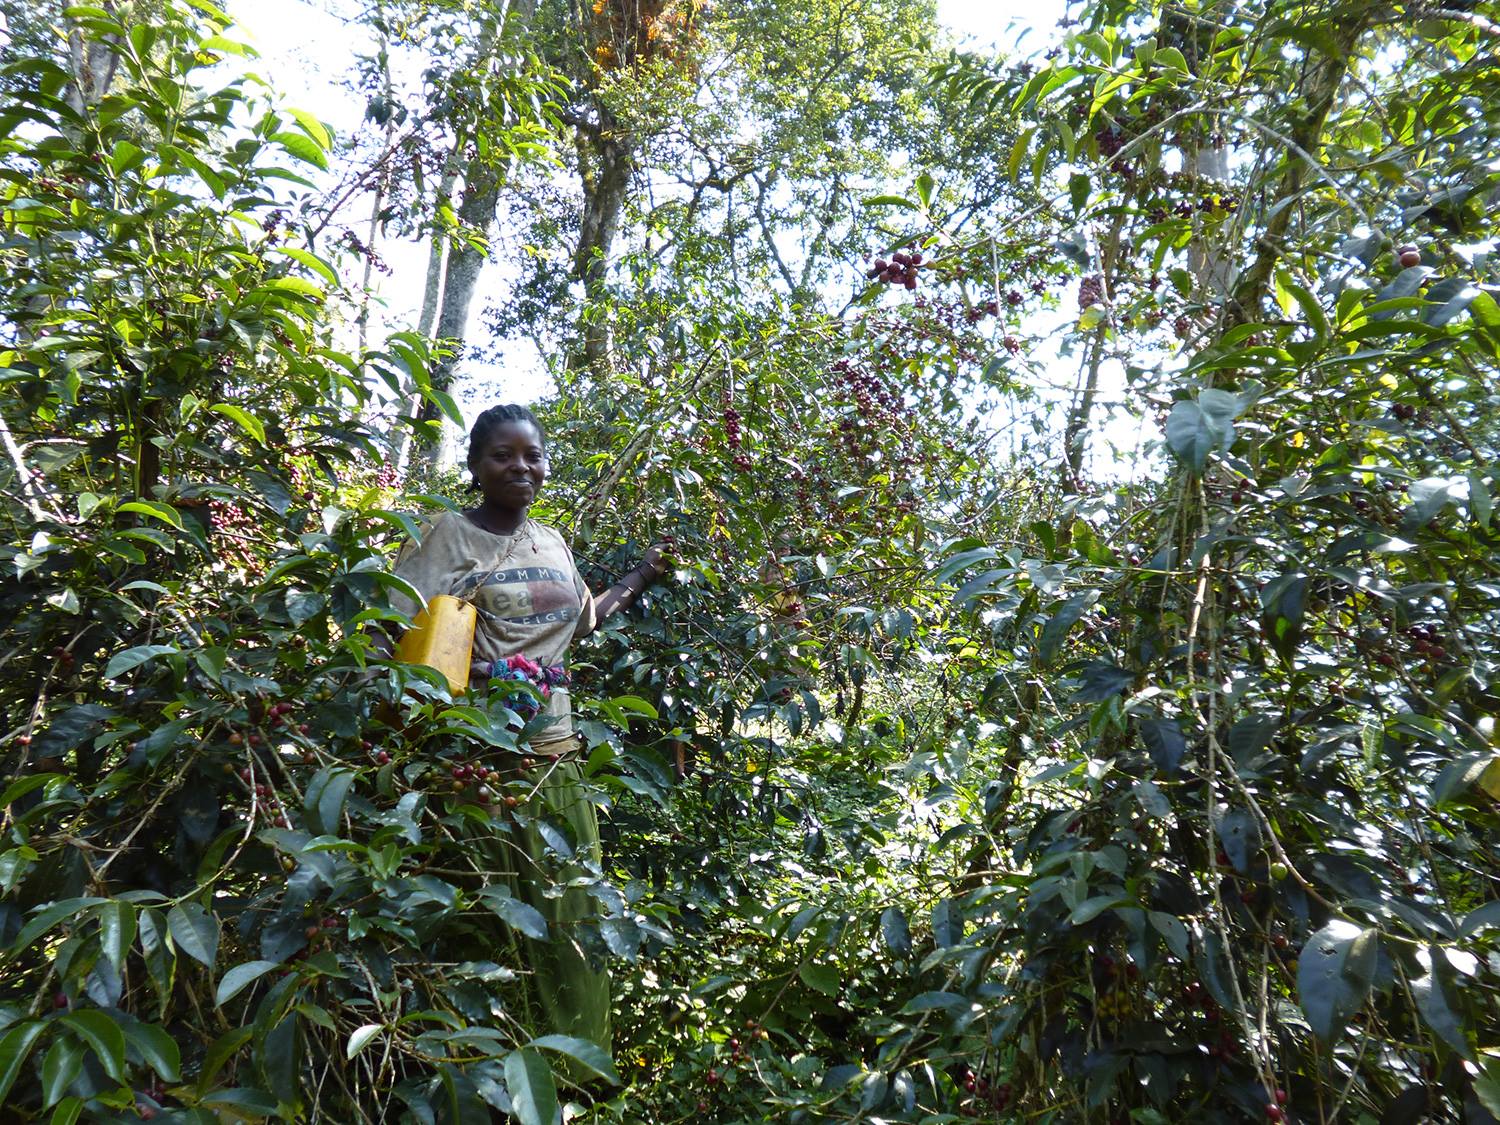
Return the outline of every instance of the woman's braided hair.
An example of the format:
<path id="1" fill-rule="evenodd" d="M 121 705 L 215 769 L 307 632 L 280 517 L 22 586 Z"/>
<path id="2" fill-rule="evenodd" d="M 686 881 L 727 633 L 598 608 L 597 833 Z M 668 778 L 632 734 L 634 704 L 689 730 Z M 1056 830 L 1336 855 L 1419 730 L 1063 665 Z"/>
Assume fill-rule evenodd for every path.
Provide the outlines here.
<path id="1" fill-rule="evenodd" d="M 505 423 L 527 423 L 535 427 L 544 447 L 546 440 L 545 431 L 536 417 L 527 407 L 516 404 L 505 404 L 492 407 L 479 414 L 470 432 L 467 464 L 472 468 L 494 431 Z"/>

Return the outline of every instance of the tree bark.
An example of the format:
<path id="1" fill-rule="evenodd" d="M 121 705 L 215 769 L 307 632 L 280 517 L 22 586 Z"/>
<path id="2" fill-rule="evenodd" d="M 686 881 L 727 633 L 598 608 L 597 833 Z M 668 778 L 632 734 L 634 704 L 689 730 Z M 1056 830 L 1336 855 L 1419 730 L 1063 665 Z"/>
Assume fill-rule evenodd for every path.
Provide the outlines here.
<path id="1" fill-rule="evenodd" d="M 1327 27 L 1334 50 L 1330 53 L 1314 52 L 1309 57 L 1307 76 L 1299 86 L 1299 95 L 1306 109 L 1291 131 L 1290 139 L 1296 147 L 1285 154 L 1286 167 L 1274 199 L 1267 201 L 1271 217 L 1256 242 L 1258 248 L 1255 258 L 1239 275 L 1225 308 L 1223 330 L 1258 321 L 1268 293 L 1275 265 L 1282 258 L 1282 243 L 1296 210 L 1289 202 L 1301 193 L 1310 170 L 1298 150 L 1316 159 L 1324 125 L 1350 67 L 1350 59 L 1375 18 L 1375 8 L 1369 4 L 1361 10 L 1330 22 Z"/>
<path id="2" fill-rule="evenodd" d="M 119 63 L 117 45 L 112 37 L 91 38 L 78 28 L 69 28 L 67 39 L 72 80 L 66 91 L 66 101 L 74 111 L 80 113 L 98 103 L 108 91 Z M 99 6 L 113 14 L 115 10 L 114 0 L 100 0 Z"/>
<path id="3" fill-rule="evenodd" d="M 452 200 L 455 183 L 462 180 L 456 214 L 461 227 L 479 231 L 486 237 L 480 248 L 453 238 L 446 229 L 434 229 L 419 329 L 447 345 L 453 353 L 435 364 L 430 374 L 432 387 L 448 393 L 463 357 L 472 300 L 488 254 L 487 239 L 494 227 L 499 200 L 509 166 L 486 163 L 477 156 L 465 163 L 466 136 L 456 139 L 453 155 L 439 185 L 433 212 Z M 414 394 L 405 415 L 417 425 L 399 437 L 405 447 L 397 462 L 435 462 L 441 454 L 441 441 L 412 441 L 426 424 L 440 424 L 441 412 L 433 402 Z M 478 45 L 481 59 L 492 51 L 510 14 L 528 17 L 534 12 L 535 0 L 499 0 L 495 21 L 483 34 Z"/>
<path id="4" fill-rule="evenodd" d="M 580 323 L 581 352 L 575 356 L 574 363 L 606 375 L 609 369 L 611 345 L 610 320 L 598 308 L 604 297 L 613 245 L 620 228 L 620 221 L 634 163 L 634 146 L 629 138 L 617 131 L 614 119 L 602 110 L 599 124 L 580 131 L 579 155 L 583 194 L 579 241 L 574 254 L 573 277 L 583 284 L 586 300 Z"/>

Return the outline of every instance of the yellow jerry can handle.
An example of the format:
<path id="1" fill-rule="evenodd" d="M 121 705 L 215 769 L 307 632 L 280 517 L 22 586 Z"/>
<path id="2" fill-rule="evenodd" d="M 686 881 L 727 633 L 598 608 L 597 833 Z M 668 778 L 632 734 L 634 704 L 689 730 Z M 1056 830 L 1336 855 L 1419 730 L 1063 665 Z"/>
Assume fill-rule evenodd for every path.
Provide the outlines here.
<path id="1" fill-rule="evenodd" d="M 455 695 L 468 690 L 473 640 L 477 619 L 477 612 L 473 604 L 449 595 L 435 595 L 428 600 L 427 606 L 416 615 L 411 628 L 402 637 L 396 647 L 397 658 L 406 663 L 427 665 L 441 672 L 448 681 L 451 693 Z"/>

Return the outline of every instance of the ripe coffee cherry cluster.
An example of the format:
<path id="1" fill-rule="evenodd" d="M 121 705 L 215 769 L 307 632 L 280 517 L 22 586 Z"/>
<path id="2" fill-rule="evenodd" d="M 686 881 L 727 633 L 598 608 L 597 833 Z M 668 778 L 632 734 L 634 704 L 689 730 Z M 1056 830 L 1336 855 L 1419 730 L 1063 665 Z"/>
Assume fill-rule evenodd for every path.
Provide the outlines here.
<path id="1" fill-rule="evenodd" d="M 1239 207 L 1239 199 L 1232 192 L 1217 192 L 1201 196 L 1198 200 L 1180 200 L 1170 208 L 1159 206 L 1153 207 L 1147 214 L 1148 219 L 1152 224 L 1166 221 L 1169 217 L 1188 218 L 1197 213 L 1207 213 L 1213 215 L 1225 215 L 1235 213 Z"/>
<path id="2" fill-rule="evenodd" d="M 1078 303 L 1081 311 L 1104 302 L 1103 278 L 1097 274 L 1091 274 L 1083 277 L 1080 281 L 1078 291 Z"/>
<path id="3" fill-rule="evenodd" d="M 1128 142 L 1128 138 L 1120 131 L 1112 126 L 1097 132 L 1094 138 L 1101 156 L 1107 158 L 1114 157 Z"/>
<path id="4" fill-rule="evenodd" d="M 913 249 L 909 252 L 897 251 L 888 263 L 884 258 L 877 258 L 866 272 L 867 278 L 892 285 L 901 284 L 908 290 L 915 290 L 917 286 L 918 272 L 923 263 L 923 255 Z"/>
<path id="5" fill-rule="evenodd" d="M 1414 625 L 1407 630 L 1407 635 L 1411 640 L 1413 653 L 1435 664 L 1442 664 L 1449 654 L 1442 642 L 1443 638 L 1439 629 L 1433 625 Z"/>
<path id="6" fill-rule="evenodd" d="M 993 1086 L 986 1077 L 975 1074 L 971 1068 L 965 1067 L 959 1072 L 958 1080 L 965 1091 L 975 1097 L 976 1101 L 989 1104 L 995 1111 L 1002 1111 L 1010 1105 L 1015 1091 L 1010 1081 Z M 970 1116 L 978 1115 L 977 1107 L 970 1111 Z"/>
<path id="7" fill-rule="evenodd" d="M 1417 418 L 1418 414 L 1418 410 L 1416 406 L 1404 403 L 1397 403 L 1392 406 L 1391 411 L 1392 415 L 1398 419 L 1404 421 L 1411 421 Z"/>
<path id="8" fill-rule="evenodd" d="M 393 272 L 391 267 L 375 249 L 365 244 L 353 230 L 345 229 L 338 243 L 353 253 L 368 260 L 373 268 L 384 275 L 390 276 Z"/>
<path id="9" fill-rule="evenodd" d="M 841 392 L 840 397 L 851 399 L 859 416 L 893 424 L 912 413 L 896 392 L 875 374 L 846 357 L 840 357 L 831 367 L 835 385 Z"/>
<path id="10" fill-rule="evenodd" d="M 1422 256 L 1418 246 L 1407 244 L 1399 247 L 1396 251 L 1398 263 L 1403 269 L 1413 268 L 1422 264 Z"/>
<path id="11" fill-rule="evenodd" d="M 236 565 L 252 573 L 259 573 L 264 566 L 256 557 L 250 546 L 253 535 L 257 530 L 257 524 L 254 518 L 238 505 L 213 499 L 209 504 L 211 530 L 219 538 L 219 552 L 226 562 Z"/>
<path id="12" fill-rule="evenodd" d="M 999 303 L 993 299 L 982 305 L 974 305 L 965 310 L 964 317 L 968 323 L 973 324 L 978 322 L 988 316 L 997 316 L 999 312 Z"/>
<path id="13" fill-rule="evenodd" d="M 737 409 L 730 403 L 726 394 L 721 417 L 727 444 L 733 450 L 732 463 L 737 471 L 744 472 L 752 468 L 752 461 L 748 452 L 742 447 L 741 416 Z"/>

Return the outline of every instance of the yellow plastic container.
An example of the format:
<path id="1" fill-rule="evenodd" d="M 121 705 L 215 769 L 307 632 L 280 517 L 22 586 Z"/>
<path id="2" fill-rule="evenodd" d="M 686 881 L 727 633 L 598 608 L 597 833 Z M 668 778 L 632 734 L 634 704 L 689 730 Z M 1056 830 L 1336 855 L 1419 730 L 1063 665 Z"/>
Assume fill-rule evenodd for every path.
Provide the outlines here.
<path id="1" fill-rule="evenodd" d="M 411 628 L 402 637 L 396 647 L 396 657 L 404 662 L 429 666 L 441 672 L 447 680 L 452 694 L 456 695 L 468 690 L 473 639 L 477 620 L 477 611 L 472 604 L 449 595 L 435 595 L 428 600 L 427 607 L 418 613 Z"/>

